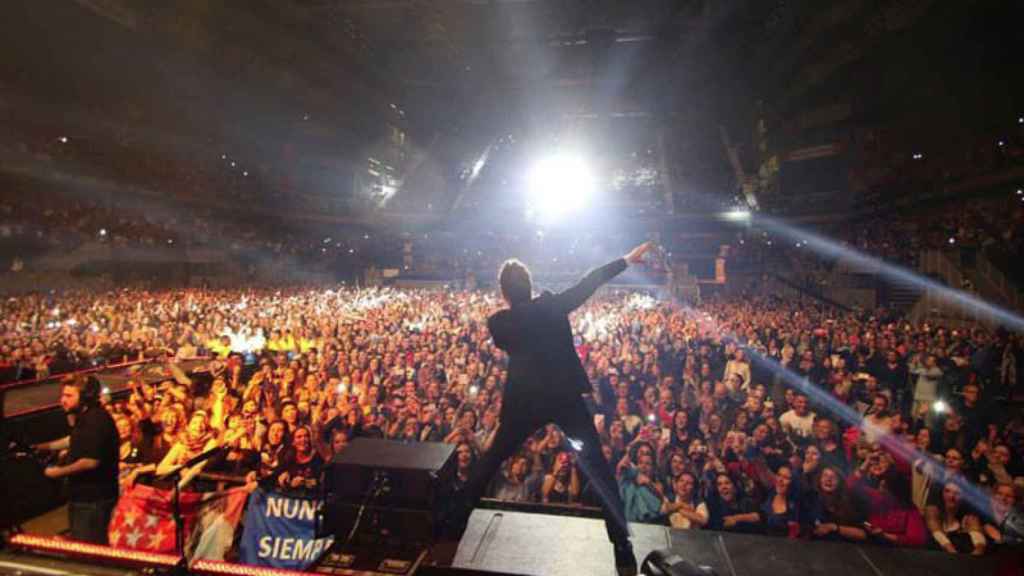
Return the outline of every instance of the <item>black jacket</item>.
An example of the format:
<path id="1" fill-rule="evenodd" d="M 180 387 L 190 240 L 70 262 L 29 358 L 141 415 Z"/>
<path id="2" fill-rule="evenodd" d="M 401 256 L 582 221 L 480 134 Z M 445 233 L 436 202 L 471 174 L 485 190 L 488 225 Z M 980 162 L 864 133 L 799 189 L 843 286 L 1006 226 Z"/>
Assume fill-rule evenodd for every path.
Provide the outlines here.
<path id="1" fill-rule="evenodd" d="M 621 258 L 590 272 L 574 286 L 558 294 L 548 292 L 528 302 L 497 312 L 488 319 L 488 327 L 496 346 L 509 354 L 508 380 L 503 401 L 503 422 L 506 415 L 513 418 L 523 410 L 562 404 L 592 390 L 576 351 L 568 315 L 582 304 L 601 286 L 625 270 L 628 264 Z"/>

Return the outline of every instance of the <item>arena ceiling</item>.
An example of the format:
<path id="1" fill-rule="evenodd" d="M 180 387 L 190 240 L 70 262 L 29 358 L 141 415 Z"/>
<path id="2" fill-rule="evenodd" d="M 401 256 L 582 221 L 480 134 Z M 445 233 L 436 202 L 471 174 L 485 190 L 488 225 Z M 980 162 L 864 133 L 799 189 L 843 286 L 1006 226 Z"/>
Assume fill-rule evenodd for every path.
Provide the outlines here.
<path id="1" fill-rule="evenodd" d="M 44 132 L 64 131 L 97 141 L 108 139 L 187 162 L 231 152 L 270 174 L 291 162 L 293 170 L 330 170 L 333 162 L 358 163 L 368 144 L 384 138 L 384 126 L 397 125 L 450 178 L 498 137 L 570 130 L 612 118 L 603 133 L 615 138 L 627 131 L 671 130 L 667 153 L 683 165 L 657 168 L 676 172 L 672 187 L 722 191 L 735 184 L 719 142 L 719 125 L 741 142 L 749 136 L 758 101 L 769 101 L 783 116 L 799 108 L 806 95 L 844 77 L 844 70 L 878 43 L 914 27 L 943 3 L 926 0 L 634 0 L 266 0 L 149 2 L 142 0 L 36 0 L 7 6 L 0 34 L 0 111 L 7 120 Z M 438 201 L 456 203 L 459 191 L 447 190 Z"/>

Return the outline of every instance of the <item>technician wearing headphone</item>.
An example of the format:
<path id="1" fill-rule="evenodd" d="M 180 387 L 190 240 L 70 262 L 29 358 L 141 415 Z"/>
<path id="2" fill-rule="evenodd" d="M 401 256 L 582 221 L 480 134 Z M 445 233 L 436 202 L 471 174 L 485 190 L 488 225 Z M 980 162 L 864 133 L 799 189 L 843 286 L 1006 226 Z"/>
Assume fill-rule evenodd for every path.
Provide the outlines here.
<path id="1" fill-rule="evenodd" d="M 106 545 L 108 541 L 107 529 L 118 495 L 118 476 L 119 438 L 113 418 L 99 404 L 100 384 L 94 376 L 70 376 L 62 380 L 61 405 L 67 416 L 71 429 L 70 435 L 37 446 L 37 448 L 56 451 L 67 450 L 66 465 L 56 465 L 46 468 L 45 475 L 53 479 L 68 477 L 70 498 L 69 515 L 71 537 L 76 540 Z"/>

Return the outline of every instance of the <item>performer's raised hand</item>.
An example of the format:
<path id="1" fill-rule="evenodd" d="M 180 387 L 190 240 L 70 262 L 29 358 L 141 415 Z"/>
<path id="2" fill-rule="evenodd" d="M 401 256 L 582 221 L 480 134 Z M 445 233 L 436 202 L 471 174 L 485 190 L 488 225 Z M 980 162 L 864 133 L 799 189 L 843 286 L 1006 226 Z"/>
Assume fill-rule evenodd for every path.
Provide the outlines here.
<path id="1" fill-rule="evenodd" d="M 648 241 L 634 248 L 624 256 L 624 258 L 628 264 L 637 264 L 641 262 L 645 254 L 653 247 L 652 241 Z"/>

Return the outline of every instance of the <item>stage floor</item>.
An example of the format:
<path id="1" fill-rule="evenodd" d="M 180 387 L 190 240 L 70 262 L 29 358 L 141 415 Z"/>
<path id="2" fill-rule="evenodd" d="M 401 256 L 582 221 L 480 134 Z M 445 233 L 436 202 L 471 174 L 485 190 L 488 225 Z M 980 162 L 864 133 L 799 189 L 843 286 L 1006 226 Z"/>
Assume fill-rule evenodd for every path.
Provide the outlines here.
<path id="1" fill-rule="evenodd" d="M 631 524 L 635 552 L 640 563 L 651 550 L 669 548 L 692 562 L 709 565 L 721 576 L 815 576 L 880 576 L 918 574 L 933 576 L 981 575 L 994 573 L 999 558 L 991 556 L 978 558 L 950 555 L 938 551 L 898 549 L 866 545 L 820 542 L 706 531 L 677 530 L 655 525 Z M 478 509 L 473 514 L 466 532 L 457 549 L 453 567 L 501 573 L 543 576 L 615 576 L 612 547 L 608 541 L 602 520 Z"/>

